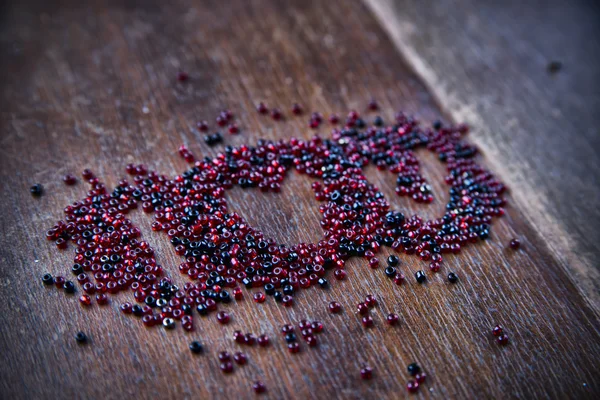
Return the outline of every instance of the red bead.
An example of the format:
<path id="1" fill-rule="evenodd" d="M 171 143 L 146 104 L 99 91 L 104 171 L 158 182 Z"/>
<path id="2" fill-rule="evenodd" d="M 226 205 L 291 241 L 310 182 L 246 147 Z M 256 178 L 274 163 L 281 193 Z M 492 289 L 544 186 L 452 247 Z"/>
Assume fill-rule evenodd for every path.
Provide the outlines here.
<path id="1" fill-rule="evenodd" d="M 243 295 L 241 287 L 235 287 L 232 292 L 235 300 L 239 301 L 240 300 L 243 298 Z"/>
<path id="2" fill-rule="evenodd" d="M 426 379 L 427 375 L 423 372 L 420 372 L 415 375 L 416 382 L 420 384 L 424 383 Z"/>
<path id="3" fill-rule="evenodd" d="M 397 324 L 399 320 L 399 316 L 398 315 L 394 313 L 390 313 L 386 318 L 387 323 L 392 326 L 396 325 Z"/>
<path id="4" fill-rule="evenodd" d="M 266 114 L 268 111 L 268 109 L 264 103 L 260 102 L 257 106 L 257 111 L 261 114 Z"/>
<path id="5" fill-rule="evenodd" d="M 222 362 L 230 361 L 231 359 L 231 355 L 226 351 L 222 351 L 218 353 L 218 359 Z"/>
<path id="6" fill-rule="evenodd" d="M 339 117 L 335 114 L 331 114 L 329 117 L 329 122 L 334 125 L 339 123 Z"/>
<path id="7" fill-rule="evenodd" d="M 294 331 L 294 326 L 290 324 L 287 324 L 283 326 L 281 330 L 282 334 L 286 334 Z"/>
<path id="8" fill-rule="evenodd" d="M 253 298 L 256 303 L 263 303 L 266 299 L 266 298 L 265 294 L 261 292 L 258 292 L 253 295 Z"/>
<path id="9" fill-rule="evenodd" d="M 184 72 L 179 72 L 177 76 L 177 80 L 181 82 L 184 82 L 188 80 L 189 78 L 188 74 Z"/>
<path id="10" fill-rule="evenodd" d="M 236 352 L 233 357 L 235 362 L 239 365 L 245 365 L 247 362 L 247 358 L 245 354 L 241 352 Z"/>
<path id="11" fill-rule="evenodd" d="M 243 333 L 239 330 L 235 330 L 233 334 L 233 338 L 235 342 L 241 344 L 245 344 L 245 337 Z"/>
<path id="12" fill-rule="evenodd" d="M 269 338 L 268 336 L 263 334 L 264 335 L 260 335 L 257 340 L 260 347 L 265 347 L 269 346 L 270 342 Z"/>
<path id="13" fill-rule="evenodd" d="M 510 241 L 510 245 L 509 243 L 511 249 L 516 250 L 520 248 L 520 244 L 521 244 L 519 240 L 515 238 Z"/>
<path id="14" fill-rule="evenodd" d="M 373 295 L 367 295 L 365 298 L 365 302 L 370 308 L 375 307 L 378 303 L 378 302 L 375 296 Z"/>
<path id="15" fill-rule="evenodd" d="M 252 346 L 256 343 L 256 339 L 252 333 L 247 333 L 244 337 L 244 343 L 249 346 Z"/>
<path id="16" fill-rule="evenodd" d="M 126 302 L 126 303 L 121 304 L 120 309 L 124 314 L 131 314 L 132 310 L 132 306 L 130 303 Z"/>
<path id="17" fill-rule="evenodd" d="M 87 306 L 91 305 L 91 299 L 89 295 L 84 294 L 79 297 L 79 299 L 80 303 L 85 306 Z"/>
<path id="18" fill-rule="evenodd" d="M 500 345 L 507 345 L 509 342 L 509 338 L 507 334 L 501 334 L 501 335 L 497 337 L 497 340 Z"/>
<path id="19" fill-rule="evenodd" d="M 338 280 L 344 280 L 347 276 L 347 274 L 345 270 L 341 269 L 336 269 L 334 273 L 334 277 Z"/>
<path id="20" fill-rule="evenodd" d="M 493 329 L 492 333 L 493 333 L 494 336 L 499 336 L 503 334 L 503 329 L 501 325 L 496 325 Z"/>
<path id="21" fill-rule="evenodd" d="M 292 113 L 296 115 L 301 115 L 303 113 L 303 109 L 302 108 L 299 104 L 295 103 L 292 106 Z"/>
<path id="22" fill-rule="evenodd" d="M 287 295 L 283 297 L 282 300 L 283 305 L 287 307 L 291 307 L 293 304 L 293 297 L 288 295 Z"/>
<path id="23" fill-rule="evenodd" d="M 321 333 L 323 330 L 323 324 L 319 321 L 313 321 L 311 324 L 311 329 L 312 329 L 314 333 Z"/>
<path id="24" fill-rule="evenodd" d="M 363 367 L 360 371 L 361 380 L 362 379 L 364 380 L 368 380 L 372 379 L 372 369 L 369 367 Z"/>
<path id="25" fill-rule="evenodd" d="M 252 386 L 254 392 L 258 394 L 263 393 L 266 391 L 266 387 L 263 382 L 259 381 L 255 381 Z"/>
<path id="26" fill-rule="evenodd" d="M 293 353 L 298 353 L 300 350 L 299 344 L 296 342 L 292 342 L 287 345 L 288 349 L 289 352 L 295 354 Z"/>
<path id="27" fill-rule="evenodd" d="M 307 336 L 305 339 L 307 343 L 310 347 L 315 347 L 318 345 L 318 341 L 316 337 L 314 336 Z"/>
<path id="28" fill-rule="evenodd" d="M 227 312 L 223 311 L 221 311 L 217 313 L 217 320 L 222 324 L 228 324 L 230 321 L 230 316 Z"/>
<path id="29" fill-rule="evenodd" d="M 371 99 L 369 102 L 368 106 L 369 110 L 374 111 L 378 110 L 378 104 L 375 99 Z"/>
<path id="30" fill-rule="evenodd" d="M 333 302 L 330 302 L 328 307 L 330 312 L 336 314 L 334 313 L 339 313 L 341 310 L 341 304 L 335 301 L 331 301 Z"/>
<path id="31" fill-rule="evenodd" d="M 208 130 L 209 126 L 207 121 L 203 120 L 204 121 L 200 121 L 196 124 L 198 129 L 199 130 L 203 132 L 209 131 Z"/>
<path id="32" fill-rule="evenodd" d="M 357 313 L 361 315 L 366 315 L 369 311 L 369 307 L 367 303 L 359 303 L 357 306 Z"/>
<path id="33" fill-rule="evenodd" d="M 405 278 L 405 276 L 401 273 L 397 273 L 395 277 L 394 278 L 394 282 L 396 285 L 400 285 L 404 282 Z"/>
<path id="34" fill-rule="evenodd" d="M 417 392 L 419 388 L 419 384 L 417 381 L 411 380 L 407 383 L 407 390 L 411 393 L 415 393 Z"/>
<path id="35" fill-rule="evenodd" d="M 273 120 L 281 120 L 282 118 L 282 114 L 280 110 L 276 108 L 275 108 L 271 110 L 271 116 Z"/>
<path id="36" fill-rule="evenodd" d="M 372 327 L 374 323 L 373 318 L 369 315 L 367 315 L 362 318 L 362 323 L 364 327 L 369 328 L 367 327 Z"/>
<path id="37" fill-rule="evenodd" d="M 222 362 L 220 365 L 220 369 L 225 373 L 229 373 L 233 372 L 233 365 L 231 361 L 225 361 L 227 362 Z"/>
<path id="38" fill-rule="evenodd" d="M 64 176 L 63 177 L 63 182 L 67 185 L 73 185 L 77 182 L 77 178 L 73 175 L 72 174 L 68 174 Z"/>
<path id="39" fill-rule="evenodd" d="M 431 262 L 429 268 L 430 266 L 430 270 L 435 273 L 440 271 L 440 264 L 437 262 Z"/>
<path id="40" fill-rule="evenodd" d="M 106 305 L 108 302 L 108 297 L 105 293 L 101 293 L 97 295 L 96 296 L 96 300 L 99 305 Z"/>
<path id="41" fill-rule="evenodd" d="M 239 129 L 237 125 L 235 124 L 231 124 L 230 126 L 229 124 L 228 130 L 230 134 L 235 134 L 239 133 Z"/>

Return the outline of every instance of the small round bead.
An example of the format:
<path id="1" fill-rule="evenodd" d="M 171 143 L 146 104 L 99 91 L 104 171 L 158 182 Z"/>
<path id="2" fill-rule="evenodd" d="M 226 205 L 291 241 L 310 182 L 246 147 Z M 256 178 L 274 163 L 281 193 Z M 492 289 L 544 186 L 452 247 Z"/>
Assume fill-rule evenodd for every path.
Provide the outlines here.
<path id="1" fill-rule="evenodd" d="M 75 292 L 76 291 L 74 283 L 71 281 L 65 281 L 63 285 L 63 290 L 64 288 L 65 292 L 71 294 Z"/>
<path id="2" fill-rule="evenodd" d="M 67 185 L 73 185 L 77 182 L 77 178 L 73 175 L 71 174 L 67 174 L 63 176 L 63 182 Z"/>
<path id="3" fill-rule="evenodd" d="M 397 273 L 395 277 L 394 278 L 394 282 L 396 285 L 400 285 L 404 282 L 405 278 L 405 276 L 401 273 Z"/>
<path id="4" fill-rule="evenodd" d="M 363 302 L 364 303 L 359 303 L 357 306 L 357 313 L 361 315 L 366 315 L 369 311 L 369 307 L 367 303 Z"/>
<path id="5" fill-rule="evenodd" d="M 430 270 L 431 271 L 435 273 L 439 272 L 440 268 L 440 263 L 436 262 L 431 262 L 429 266 Z"/>
<path id="6" fill-rule="evenodd" d="M 362 322 L 363 326 L 367 328 L 372 327 L 374 323 L 373 318 L 369 315 L 367 315 L 362 318 Z"/>
<path id="7" fill-rule="evenodd" d="M 247 362 L 247 357 L 244 353 L 240 352 L 236 352 L 233 357 L 234 361 L 239 365 L 245 365 Z"/>
<path id="8" fill-rule="evenodd" d="M 511 249 L 515 250 L 519 249 L 521 244 L 519 240 L 515 238 L 510 241 L 509 245 Z"/>
<path id="9" fill-rule="evenodd" d="M 260 394 L 265 392 L 266 391 L 266 387 L 263 382 L 259 381 L 255 381 L 252 386 L 253 389 L 255 393 Z"/>
<path id="10" fill-rule="evenodd" d="M 298 103 L 294 103 L 292 106 L 292 113 L 296 115 L 300 115 L 303 113 L 303 109 Z"/>
<path id="11" fill-rule="evenodd" d="M 223 362 L 232 360 L 231 359 L 231 355 L 226 351 L 222 351 L 218 353 L 218 359 Z"/>
<path id="12" fill-rule="evenodd" d="M 239 126 L 238 128 L 237 124 L 230 124 L 228 128 L 228 132 L 231 134 L 235 134 L 239 133 Z"/>
<path id="13" fill-rule="evenodd" d="M 288 346 L 288 351 L 293 354 L 296 353 L 298 353 L 300 351 L 300 347 L 298 343 L 296 342 L 291 342 L 293 343 L 288 343 L 287 348 Z"/>
<path id="14" fill-rule="evenodd" d="M 387 259 L 387 263 L 391 266 L 397 266 L 399 263 L 399 259 L 398 257 L 394 255 L 390 255 Z"/>
<path id="15" fill-rule="evenodd" d="M 492 332 L 494 336 L 499 336 L 503 334 L 503 327 L 501 325 L 497 325 L 493 328 Z"/>
<path id="16" fill-rule="evenodd" d="M 421 371 L 421 370 L 420 366 L 416 363 L 412 363 L 408 365 L 407 368 L 408 373 L 412 376 L 414 376 Z"/>
<path id="17" fill-rule="evenodd" d="M 362 379 L 364 380 L 368 380 L 372 379 L 372 369 L 369 367 L 363 367 L 360 371 L 361 380 Z"/>
<path id="18" fill-rule="evenodd" d="M 334 273 L 334 275 L 335 279 L 340 280 L 344 280 L 347 276 L 347 274 L 345 270 L 341 269 L 336 269 Z"/>
<path id="19" fill-rule="evenodd" d="M 263 102 L 260 102 L 257 106 L 257 111 L 261 114 L 266 114 L 268 112 L 268 108 L 266 106 Z"/>
<path id="20" fill-rule="evenodd" d="M 233 372 L 233 365 L 231 361 L 227 361 L 220 364 L 220 369 L 225 373 L 229 373 Z"/>
<path id="21" fill-rule="evenodd" d="M 314 336 L 307 336 L 306 339 L 307 344 L 311 347 L 314 347 L 318 345 L 318 341 L 316 337 Z"/>
<path id="22" fill-rule="evenodd" d="M 509 338 L 507 334 L 501 334 L 501 335 L 497 337 L 497 340 L 500 345 L 507 345 L 509 342 Z"/>
<path id="23" fill-rule="evenodd" d="M 458 281 L 458 277 L 454 272 L 450 272 L 447 277 L 449 282 L 452 283 L 457 283 Z"/>
<path id="24" fill-rule="evenodd" d="M 99 305 L 106 305 L 108 302 L 108 295 L 107 297 L 106 293 L 101 293 L 97 295 L 96 296 L 96 300 Z"/>
<path id="25" fill-rule="evenodd" d="M 170 318 L 165 318 L 163 321 L 163 326 L 167 329 L 172 329 L 175 327 L 175 323 L 174 319 Z"/>
<path id="26" fill-rule="evenodd" d="M 217 320 L 222 324 L 228 324 L 230 321 L 230 316 L 227 312 L 223 311 L 219 311 L 217 314 Z"/>
<path id="27" fill-rule="evenodd" d="M 333 302 L 330 302 L 328 307 L 330 312 L 335 314 L 340 312 L 341 310 L 341 304 L 335 301 L 331 301 Z"/>
<path id="28" fill-rule="evenodd" d="M 91 305 L 91 299 L 89 295 L 84 294 L 79 297 L 79 299 L 80 303 L 85 306 L 87 306 Z"/>
<path id="29" fill-rule="evenodd" d="M 184 82 L 188 80 L 189 79 L 189 75 L 185 72 L 180 71 L 177 75 L 177 80 L 181 82 Z"/>
<path id="30" fill-rule="evenodd" d="M 189 348 L 192 353 L 197 354 L 201 353 L 203 351 L 203 347 L 200 342 L 196 341 L 192 341 L 189 346 Z"/>
<path id="31" fill-rule="evenodd" d="M 270 344 L 270 340 L 268 336 L 263 334 L 258 337 L 257 341 L 260 347 L 266 347 Z"/>
<path id="32" fill-rule="evenodd" d="M 384 271 L 386 276 L 389 278 L 393 278 L 396 276 L 397 272 L 396 268 L 392 266 L 388 266 Z"/>
<path id="33" fill-rule="evenodd" d="M 287 307 L 291 307 L 293 304 L 293 297 L 289 295 L 285 295 L 284 297 L 283 295 L 282 301 L 283 305 Z"/>
<path id="34" fill-rule="evenodd" d="M 427 375 L 423 372 L 420 372 L 415 375 L 416 382 L 420 384 L 424 383 L 426 379 Z"/>
<path id="35" fill-rule="evenodd" d="M 243 297 L 243 293 L 241 287 L 238 286 L 234 288 L 232 292 L 233 294 L 234 299 L 237 301 L 241 300 Z"/>
<path id="36" fill-rule="evenodd" d="M 83 332 L 78 332 L 75 336 L 75 340 L 79 343 L 86 343 L 87 341 L 87 337 L 85 333 Z"/>
<path id="37" fill-rule="evenodd" d="M 394 313 L 390 313 L 386 318 L 387 323 L 392 326 L 396 325 L 397 324 L 399 320 L 399 316 L 398 315 Z"/>
<path id="38" fill-rule="evenodd" d="M 373 295 L 367 295 L 365 298 L 365 302 L 370 308 L 375 307 L 378 303 L 378 302 L 375 296 Z"/>
<path id="39" fill-rule="evenodd" d="M 254 335 L 252 333 L 248 333 L 244 335 L 244 344 L 249 345 L 247 346 L 252 346 L 256 343 L 256 339 Z"/>
<path id="40" fill-rule="evenodd" d="M 44 285 L 51 285 L 54 283 L 54 279 L 52 275 L 48 273 L 47 273 L 42 276 L 42 281 Z"/>
<path id="41" fill-rule="evenodd" d="M 30 193 L 33 195 L 31 196 L 37 197 L 41 196 L 43 192 L 43 186 L 40 184 L 36 184 L 30 187 Z"/>
<path id="42" fill-rule="evenodd" d="M 125 314 L 131 314 L 132 312 L 132 305 L 129 303 L 127 302 L 120 305 L 120 310 Z"/>
<path id="43" fill-rule="evenodd" d="M 407 383 L 407 389 L 410 393 L 414 393 L 418 391 L 419 387 L 419 383 L 417 381 L 411 380 Z"/>
<path id="44" fill-rule="evenodd" d="M 314 333 L 321 333 L 323 330 L 323 324 L 319 321 L 313 321 L 311 324 L 311 329 L 312 329 Z"/>
<path id="45" fill-rule="evenodd" d="M 377 101 L 375 99 L 371 99 L 368 104 L 368 106 L 369 110 L 374 111 L 378 110 L 379 107 Z"/>
<path id="46" fill-rule="evenodd" d="M 253 300 L 257 303 L 263 303 L 266 299 L 266 297 L 264 293 L 262 292 L 258 292 L 253 295 Z"/>
<path id="47" fill-rule="evenodd" d="M 282 119 L 282 115 L 281 110 L 275 108 L 271 110 L 271 118 L 274 120 L 280 120 Z"/>
<path id="48" fill-rule="evenodd" d="M 54 279 L 54 283 L 57 288 L 63 288 L 64 285 L 66 281 L 64 277 L 60 276 L 56 276 Z"/>
<path id="49" fill-rule="evenodd" d="M 416 281 L 421 284 L 425 282 L 426 280 L 426 276 L 424 272 L 420 270 L 415 273 L 415 275 Z"/>
<path id="50" fill-rule="evenodd" d="M 199 130 L 203 132 L 208 131 L 209 126 L 207 121 L 203 120 L 204 121 L 198 121 L 196 125 L 198 129 Z"/>
<path id="51" fill-rule="evenodd" d="M 286 342 L 289 343 L 295 342 L 297 339 L 296 335 L 294 332 L 290 332 L 286 334 L 285 337 L 284 336 Z"/>
<path id="52" fill-rule="evenodd" d="M 282 327 L 281 332 L 285 335 L 289 333 L 294 331 L 294 326 L 290 324 L 287 324 Z"/>

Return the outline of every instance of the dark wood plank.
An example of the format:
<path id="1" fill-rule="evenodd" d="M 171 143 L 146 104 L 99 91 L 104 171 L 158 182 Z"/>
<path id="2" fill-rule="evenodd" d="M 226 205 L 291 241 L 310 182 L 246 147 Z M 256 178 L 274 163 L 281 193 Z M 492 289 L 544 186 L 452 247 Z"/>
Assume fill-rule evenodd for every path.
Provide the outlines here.
<path id="1" fill-rule="evenodd" d="M 552 254 L 569 272 L 597 311 L 600 306 L 600 234 L 596 227 L 600 222 L 600 185 L 596 177 L 600 169 L 597 155 L 600 148 L 600 71 L 598 67 L 600 50 L 600 6 L 598 2 L 584 0 L 568 1 L 510 1 L 444 0 L 431 7 L 425 2 L 385 0 L 365 1 L 379 18 L 401 52 L 438 101 L 453 119 L 466 122 L 475 127 L 473 139 L 487 154 L 491 165 L 511 184 L 515 201 L 528 220 L 544 237 Z M 560 61 L 562 69 L 551 73 L 548 65 Z"/>
<path id="2" fill-rule="evenodd" d="M 492 239 L 446 261 L 446 269 L 459 272 L 462 283 L 450 288 L 440 274 L 425 285 L 392 286 L 381 270 L 374 272 L 357 259 L 348 265 L 349 279 L 325 291 L 314 290 L 298 296 L 295 308 L 285 309 L 269 302 L 259 306 L 247 300 L 230 307 L 234 322 L 225 328 L 205 320 L 194 334 L 145 329 L 138 321 L 120 315 L 116 307 L 123 297 L 102 308 L 82 309 L 74 298 L 43 288 L 38 279 L 44 271 L 67 274 L 73 253 L 59 252 L 44 239 L 44 231 L 61 217 L 64 205 L 85 195 L 85 186 L 65 187 L 60 181 L 61 175 L 91 167 L 112 186 L 123 175 L 126 162 L 144 162 L 163 173 L 176 174 L 186 167 L 175 153 L 182 141 L 200 155 L 215 155 L 217 150 L 206 147 L 192 125 L 200 118 L 212 118 L 225 106 L 237 113 L 245 132 L 226 141 L 233 146 L 261 138 L 310 137 L 304 117 L 283 126 L 255 115 L 253 102 L 260 100 L 286 108 L 299 99 L 310 109 L 341 112 L 350 108 L 364 109 L 366 98 L 377 97 L 389 118 L 400 108 L 431 122 L 440 112 L 429 93 L 408 68 L 366 6 L 339 0 L 324 3 L 260 1 L 209 2 L 147 1 L 140 5 L 117 1 L 84 6 L 77 2 L 16 2 L 5 10 L 0 33 L 0 108 L 2 204 L 1 275 L 0 350 L 4 357 L 0 372 L 0 391 L 5 398 L 240 398 L 251 397 L 251 381 L 262 378 L 270 388 L 266 398 L 396 398 L 405 394 L 406 364 L 418 360 L 430 376 L 421 397 L 563 397 L 594 397 L 599 391 L 597 384 L 600 355 L 597 318 L 519 207 L 509 207 L 507 215 L 495 225 Z M 291 175 L 279 196 L 238 191 L 229 196 L 230 206 L 275 239 L 288 244 L 320 237 L 316 207 L 307 179 Z M 227 377 L 217 370 L 216 351 L 237 349 L 228 336 L 235 329 L 269 334 L 276 341 L 271 349 L 248 349 L 250 364 Z M 305 317 L 320 318 L 327 324 L 320 349 L 290 356 L 277 333 L 283 323 Z M 433 216 L 443 208 L 442 167 L 429 156 L 423 155 L 424 169 L 439 199 L 427 210 L 393 196 L 393 176 L 368 170 L 397 209 Z M 164 237 L 149 231 L 149 220 L 139 213 L 132 216 L 176 280 L 183 281 L 176 271 L 178 262 Z M 350 310 L 369 292 L 379 296 L 382 304 L 375 314 L 376 327 L 366 332 Z M 493 343 L 488 331 L 499 322 L 511 333 L 512 345 L 501 349 Z M 207 345 L 207 355 L 194 358 L 186 348 L 190 340 L 197 338 Z M 366 382 L 356 378 L 362 362 L 376 366 L 374 381 Z M 393 310 L 402 316 L 401 326 L 391 330 L 382 323 L 386 312 Z M 32 182 L 42 182 L 47 195 L 34 200 L 27 191 Z M 417 259 L 401 257 L 406 275 L 424 267 Z M 342 315 L 328 315 L 325 305 L 334 298 L 346 308 Z M 93 341 L 83 348 L 75 344 L 73 334 L 83 328 Z M 524 240 L 523 252 L 506 251 L 506 242 L 517 235 Z M 175 78 L 179 69 L 190 72 L 190 83 L 178 84 Z M 506 154 L 495 154 L 482 162 L 501 161 Z"/>

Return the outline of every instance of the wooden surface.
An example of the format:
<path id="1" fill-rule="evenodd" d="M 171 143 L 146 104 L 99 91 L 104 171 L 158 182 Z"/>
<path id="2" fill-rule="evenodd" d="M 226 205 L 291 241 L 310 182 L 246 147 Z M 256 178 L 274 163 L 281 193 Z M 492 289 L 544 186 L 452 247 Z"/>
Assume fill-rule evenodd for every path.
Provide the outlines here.
<path id="1" fill-rule="evenodd" d="M 510 183 L 515 202 L 528 220 L 548 242 L 550 252 L 574 277 L 576 283 L 596 310 L 600 310 L 600 232 L 596 227 L 600 222 L 600 187 L 598 183 L 600 138 L 600 2 L 587 0 L 511 0 L 507 1 L 453 0 L 436 1 L 436 7 L 430 7 L 427 2 L 404 0 L 366 0 L 368 4 L 409 64 L 422 79 L 443 110 L 453 118 L 475 127 L 472 139 L 488 155 L 490 165 Z M 547 67 L 554 62 L 561 62 L 562 68 L 552 74 Z"/>
<path id="2" fill-rule="evenodd" d="M 0 393 L 2 398 L 252 398 L 251 381 L 261 378 L 269 388 L 264 398 L 396 398 L 405 396 L 406 364 L 417 360 L 430 376 L 417 397 L 454 398 L 558 397 L 597 398 L 600 358 L 598 317 L 573 281 L 577 279 L 539 235 L 547 229 L 519 199 L 532 191 L 519 184 L 513 189 L 507 215 L 494 225 L 491 239 L 445 261 L 444 271 L 456 270 L 462 280 L 450 287 L 441 274 L 422 287 L 413 282 L 397 288 L 379 271 L 372 271 L 361 260 L 350 261 L 348 281 L 334 282 L 330 291 L 312 290 L 299 295 L 292 310 L 268 302 L 259 306 L 247 300 L 229 307 L 234 319 L 226 328 L 204 319 L 194 334 L 145 328 L 138 321 L 121 315 L 116 308 L 125 295 L 103 308 L 82 309 L 74 297 L 41 286 L 40 275 L 45 272 L 68 274 L 73 251 L 58 252 L 44 237 L 44 231 L 62 216 L 62 207 L 86 194 L 85 185 L 63 186 L 61 175 L 91 167 L 111 186 L 123 175 L 126 162 L 142 162 L 172 176 L 186 168 L 175 152 L 182 141 L 199 155 L 214 155 L 219 150 L 206 147 L 193 127 L 198 119 L 211 119 L 225 106 L 237 114 L 244 133 L 226 138 L 227 144 L 253 143 L 257 138 L 309 137 L 305 117 L 280 124 L 256 115 L 253 105 L 259 99 L 286 109 L 295 101 L 325 112 L 364 108 L 371 95 L 379 100 L 389 119 L 398 108 L 415 114 L 424 121 L 435 120 L 442 111 L 365 5 L 340 0 L 318 3 L 239 0 L 224 5 L 219 2 L 147 1 L 140 7 L 129 1 L 98 2 L 84 7 L 78 2 L 16 2 L 0 12 L 0 111 L 2 200 L 0 257 L 1 335 Z M 279 195 L 263 195 L 256 191 L 235 191 L 228 198 L 231 207 L 278 241 L 289 244 L 322 236 L 308 179 L 291 174 Z M 441 214 L 447 194 L 442 183 L 443 167 L 434 160 L 422 154 L 425 176 L 431 181 L 437 197 L 433 205 L 423 208 L 393 195 L 394 176 L 369 169 L 368 176 L 379 185 L 396 209 L 429 217 Z M 249 348 L 249 364 L 226 377 L 218 370 L 217 351 L 238 349 L 229 338 L 233 329 L 270 334 L 275 344 L 269 349 Z M 306 317 L 321 319 L 326 325 L 319 349 L 306 349 L 298 355 L 289 355 L 278 333 L 281 324 Z M 176 267 L 180 262 L 163 236 L 149 231 L 150 219 L 138 213 L 131 216 L 158 251 L 159 261 L 182 283 Z M 497 167 L 511 159 L 510 167 L 498 170 L 511 187 L 511 173 L 526 173 L 528 166 L 503 146 L 486 154 L 481 163 Z M 378 296 L 381 304 L 375 313 L 376 327 L 366 331 L 351 310 L 368 292 Z M 497 322 L 503 324 L 513 340 L 507 348 L 498 347 L 488 333 Z M 555 183 L 544 179 L 530 184 L 548 205 Z M 480 145 L 492 140 L 485 119 L 472 135 Z M 363 361 L 375 367 L 375 378 L 367 383 L 357 378 Z M 406 275 L 425 266 L 414 257 L 400 257 Z M 206 344 L 206 355 L 192 356 L 186 346 L 195 338 Z M 402 322 L 396 329 L 385 326 L 382 319 L 392 310 L 400 314 Z M 88 333 L 92 343 L 78 347 L 72 336 L 81 329 Z M 330 300 L 341 301 L 344 313 L 330 316 L 325 309 Z M 44 184 L 45 196 L 32 199 L 27 190 L 35 182 Z M 508 251 L 506 244 L 514 236 L 524 242 L 521 252 Z M 189 83 L 175 82 L 178 70 L 190 72 Z M 583 211 L 598 212 L 584 204 Z"/>

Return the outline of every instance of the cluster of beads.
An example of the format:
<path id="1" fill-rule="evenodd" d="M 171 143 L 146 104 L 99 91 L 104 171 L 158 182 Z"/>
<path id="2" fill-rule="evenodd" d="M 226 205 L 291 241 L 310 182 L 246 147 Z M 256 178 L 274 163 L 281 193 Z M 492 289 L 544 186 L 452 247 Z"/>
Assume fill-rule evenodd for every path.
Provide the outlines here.
<path id="1" fill-rule="evenodd" d="M 170 329 L 179 319 L 186 330 L 193 329 L 193 308 L 202 316 L 216 311 L 219 304 L 242 298 L 240 285 L 265 291 L 254 294 L 254 300 L 261 304 L 269 295 L 285 306 L 292 306 L 296 292 L 313 286 L 328 287 L 326 272 L 331 269 L 336 279 L 344 279 L 346 262 L 351 257 L 364 257 L 371 269 L 380 265 L 376 254 L 383 245 L 431 263 L 430 269 L 437 273 L 444 253 L 458 253 L 462 247 L 488 237 L 492 218 L 503 215 L 505 186 L 474 161 L 476 149 L 462 140 L 467 127 L 446 127 L 437 122 L 432 128 L 423 128 L 413 119 L 400 112 L 389 126 L 378 116 L 370 127 L 356 111 L 350 111 L 343 127 L 334 128 L 330 140 L 315 136 L 311 140 L 259 141 L 256 146 L 227 147 L 217 157 L 199 160 L 183 145 L 179 154 L 194 166 L 173 179 L 149 170 L 142 165 L 128 165 L 126 169 L 132 180 L 121 180 L 111 193 L 91 171 L 85 170 L 82 177 L 92 186 L 85 198 L 66 207 L 64 221 L 60 221 L 45 235 L 61 249 L 71 242 L 77 246 L 73 270 L 86 295 L 95 295 L 99 303 L 108 294 L 130 289 L 139 305 L 124 305 L 122 311 L 139 316 L 146 326 L 162 325 Z M 277 193 L 290 169 L 318 180 L 312 184 L 315 197 L 321 203 L 323 238 L 316 243 L 302 243 L 292 246 L 279 244 L 248 224 L 241 216 L 227 210 L 226 192 L 235 186 Z M 425 221 L 418 216 L 405 217 L 401 212 L 393 211 L 382 193 L 365 178 L 363 168 L 369 163 L 397 174 L 397 194 L 425 203 L 433 199 L 430 187 L 421 175 L 418 161 L 414 153 L 417 148 L 425 148 L 436 153 L 447 166 L 450 197 L 445 214 L 439 219 Z M 176 253 L 184 259 L 178 270 L 191 280 L 181 288 L 173 284 L 156 261 L 152 247 L 140 238 L 140 230 L 125 216 L 139 206 L 154 217 L 151 230 L 166 233 Z M 405 279 L 392 260 L 385 273 L 399 284 Z M 224 110 L 216 120 L 219 127 L 231 123 L 232 113 Z M 418 282 L 425 282 L 425 273 L 421 270 L 415 275 Z M 270 113 L 275 120 L 281 119 L 281 112 L 275 108 Z M 219 314 L 218 321 L 228 323 L 229 314 Z M 322 121 L 321 114 L 313 113 L 310 121 Z M 302 114 L 301 106 L 293 106 L 292 114 Z M 339 305 L 330 304 L 330 311 L 339 312 Z M 266 105 L 260 104 L 257 111 L 267 113 Z M 91 298 L 83 297 L 82 304 L 91 304 Z"/>

